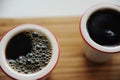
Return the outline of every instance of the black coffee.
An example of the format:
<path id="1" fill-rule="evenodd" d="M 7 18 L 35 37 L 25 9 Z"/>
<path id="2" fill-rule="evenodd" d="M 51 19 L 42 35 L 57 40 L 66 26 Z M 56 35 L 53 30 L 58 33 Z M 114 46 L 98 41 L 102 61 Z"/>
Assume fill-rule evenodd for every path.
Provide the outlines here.
<path id="1" fill-rule="evenodd" d="M 28 74 L 37 72 L 38 71 L 44 68 L 49 62 L 51 58 L 52 52 L 51 45 L 48 39 L 41 33 L 30 31 L 26 31 L 28 32 L 22 32 L 16 35 L 9 41 L 7 46 L 6 49 L 6 57 L 9 65 L 16 71 L 20 73 Z"/>
<path id="2" fill-rule="evenodd" d="M 93 13 L 89 18 L 87 24 L 88 31 L 91 38 L 97 43 L 101 45 L 111 46 L 112 44 L 112 46 L 120 44 L 120 12 L 110 9 L 102 9 L 100 10 L 99 10 Z"/>
<path id="3" fill-rule="evenodd" d="M 31 45 L 32 41 L 28 35 L 27 37 L 25 33 L 21 33 L 16 35 L 9 41 L 9 42 L 6 49 L 6 57 L 10 59 L 15 59 L 19 57 L 20 56 L 24 56 L 29 52 L 31 52 L 32 47 L 32 43 Z M 10 54 L 11 53 L 13 54 Z"/>

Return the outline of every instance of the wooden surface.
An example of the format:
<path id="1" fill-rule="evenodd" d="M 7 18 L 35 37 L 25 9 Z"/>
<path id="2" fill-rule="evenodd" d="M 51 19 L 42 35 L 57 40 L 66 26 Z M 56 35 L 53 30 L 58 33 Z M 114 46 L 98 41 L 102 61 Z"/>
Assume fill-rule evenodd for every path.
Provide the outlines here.
<path id="1" fill-rule="evenodd" d="M 47 28 L 53 32 L 57 38 L 59 42 L 61 50 L 61 55 L 58 64 L 54 70 L 50 75 L 48 79 L 51 80 L 120 80 L 120 54 L 115 55 L 110 61 L 104 64 L 95 64 L 88 61 L 87 60 L 84 56 L 84 52 L 82 50 L 83 42 L 80 35 L 79 29 L 79 25 L 80 17 L 63 17 L 61 18 L 47 18 L 29 19 L 0 19 L 0 35 L 2 35 L 7 31 L 12 28 L 18 25 L 28 23 L 35 24 L 43 26 Z M 13 80 L 8 77 L 0 70 L 0 80 Z"/>

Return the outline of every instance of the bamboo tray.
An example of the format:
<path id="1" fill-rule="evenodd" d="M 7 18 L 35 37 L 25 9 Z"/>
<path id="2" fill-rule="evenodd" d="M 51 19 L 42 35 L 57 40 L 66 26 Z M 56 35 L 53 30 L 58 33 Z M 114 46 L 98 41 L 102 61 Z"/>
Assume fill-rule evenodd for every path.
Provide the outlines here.
<path id="1" fill-rule="evenodd" d="M 58 18 L 42 18 L 18 19 L 0 19 L 0 35 L 2 35 L 7 31 L 12 28 L 18 25 L 27 23 L 40 25 L 45 27 L 52 31 L 58 40 L 59 41 L 61 54 L 58 64 L 54 70 L 50 75 L 48 78 L 48 80 L 120 80 L 120 54 L 116 54 L 110 61 L 104 64 L 95 64 L 88 61 L 84 56 L 84 52 L 82 51 L 83 41 L 80 35 L 79 29 L 79 25 L 80 17 L 62 17 Z M 0 80 L 13 80 L 8 77 L 0 70 Z"/>

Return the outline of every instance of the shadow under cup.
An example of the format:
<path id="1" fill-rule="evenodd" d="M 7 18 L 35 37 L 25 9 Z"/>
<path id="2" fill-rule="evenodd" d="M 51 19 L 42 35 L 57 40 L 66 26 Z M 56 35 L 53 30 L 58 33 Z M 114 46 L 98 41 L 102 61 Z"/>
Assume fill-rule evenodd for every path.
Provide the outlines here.
<path id="1" fill-rule="evenodd" d="M 9 76 L 13 78 L 23 80 L 27 79 L 28 80 L 41 79 L 44 77 L 45 77 L 52 71 L 56 64 L 58 60 L 59 54 L 59 49 L 58 44 L 55 38 L 51 32 L 44 28 L 43 27 L 31 24 L 26 24 L 17 27 L 11 30 L 6 34 L 5 35 L 1 40 L 1 45 L 2 45 L 0 49 L 1 55 L 1 67 L 4 72 Z"/>

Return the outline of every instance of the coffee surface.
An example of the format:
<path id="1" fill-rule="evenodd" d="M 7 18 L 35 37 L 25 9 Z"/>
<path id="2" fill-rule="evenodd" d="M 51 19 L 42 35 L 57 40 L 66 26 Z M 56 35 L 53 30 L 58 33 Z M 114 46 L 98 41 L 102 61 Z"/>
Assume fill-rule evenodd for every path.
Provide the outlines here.
<path id="1" fill-rule="evenodd" d="M 26 34 L 25 33 L 21 33 L 16 35 L 16 36 L 13 37 L 9 42 L 6 49 L 6 57 L 10 59 L 15 59 L 18 58 L 19 56 L 23 56 L 27 54 L 27 52 L 30 52 L 32 48 L 32 44 L 31 43 L 32 43 L 32 41 L 29 36 L 26 36 Z M 9 54 L 12 53 L 12 54 Z M 26 53 L 26 54 L 25 53 Z"/>
<path id="2" fill-rule="evenodd" d="M 101 45 L 109 46 L 113 46 L 118 45 L 120 44 L 120 12 L 110 9 L 103 9 L 99 10 L 93 13 L 89 18 L 87 23 L 87 27 L 89 35 L 90 36 L 92 40 Z"/>
<path id="3" fill-rule="evenodd" d="M 26 32 L 22 32 L 16 35 L 12 38 L 11 39 L 8 43 L 7 47 L 6 48 L 6 58 L 11 68 L 20 73 L 27 74 L 29 74 L 37 72 L 43 69 L 49 62 L 51 58 L 52 54 L 51 44 L 50 43 L 46 36 L 41 33 L 30 31 Z"/>

